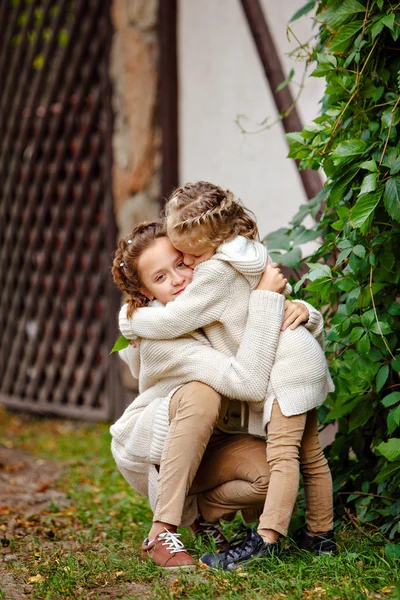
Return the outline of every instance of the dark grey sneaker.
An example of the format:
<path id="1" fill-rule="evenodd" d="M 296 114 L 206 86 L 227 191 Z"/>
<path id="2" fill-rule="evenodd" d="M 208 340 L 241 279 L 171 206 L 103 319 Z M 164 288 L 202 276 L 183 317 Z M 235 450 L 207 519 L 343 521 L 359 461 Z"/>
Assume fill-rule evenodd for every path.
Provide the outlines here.
<path id="1" fill-rule="evenodd" d="M 280 545 L 279 541 L 275 543 L 265 543 L 260 535 L 255 531 L 249 528 L 246 528 L 235 536 L 227 549 L 217 554 L 205 554 L 200 559 L 200 564 L 204 565 L 210 568 L 231 571 L 247 565 L 252 562 L 274 557 L 279 557 L 280 553 Z"/>
<path id="2" fill-rule="evenodd" d="M 307 527 L 305 526 L 295 532 L 293 539 L 298 547 L 299 549 L 308 551 L 318 555 L 333 554 L 337 554 L 337 546 L 334 531 L 332 530 L 320 535 L 314 535 L 308 532 Z"/>
<path id="3" fill-rule="evenodd" d="M 208 543 L 212 540 L 214 541 L 217 550 L 226 550 L 229 546 L 229 541 L 224 535 L 220 526 L 219 523 L 207 523 L 200 514 L 198 517 L 190 527 L 190 529 L 194 536 L 203 540 L 203 542 Z"/>

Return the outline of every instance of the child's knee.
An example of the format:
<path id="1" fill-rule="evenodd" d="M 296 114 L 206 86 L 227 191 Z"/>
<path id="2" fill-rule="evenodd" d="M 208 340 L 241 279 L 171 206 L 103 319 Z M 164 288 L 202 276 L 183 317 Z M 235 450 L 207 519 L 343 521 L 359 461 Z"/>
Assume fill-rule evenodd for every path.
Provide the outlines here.
<path id="1" fill-rule="evenodd" d="M 255 479 L 253 483 L 252 484 L 255 495 L 261 500 L 264 500 L 266 496 L 268 491 L 269 479 L 269 474 L 265 474 L 267 475 L 261 475 Z"/>
<path id="2" fill-rule="evenodd" d="M 208 385 L 198 382 L 190 382 L 181 388 L 182 393 L 181 393 L 178 404 L 178 408 L 179 412 L 186 411 L 190 412 L 203 422 L 209 422 L 214 424 L 217 420 L 221 409 L 221 395 Z"/>

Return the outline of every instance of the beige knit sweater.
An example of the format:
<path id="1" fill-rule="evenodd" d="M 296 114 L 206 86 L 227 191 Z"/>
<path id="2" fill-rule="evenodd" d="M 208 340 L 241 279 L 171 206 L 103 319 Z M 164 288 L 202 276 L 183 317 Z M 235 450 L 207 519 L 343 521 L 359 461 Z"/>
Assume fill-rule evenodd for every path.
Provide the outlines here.
<path id="1" fill-rule="evenodd" d="M 169 339 L 188 334 L 201 327 L 214 349 L 231 356 L 236 353 L 245 329 L 250 293 L 257 285 L 267 263 L 267 252 L 265 247 L 259 243 L 239 236 L 233 240 L 222 245 L 214 256 L 196 267 L 192 282 L 176 300 L 160 308 L 145 308 L 137 310 L 131 319 L 127 319 L 126 304 L 121 308 L 119 320 L 120 330 L 127 338 Z M 267 392 L 260 419 L 260 405 L 254 404 L 249 405 L 248 433 L 262 435 L 270 418 L 273 400 L 277 399 L 283 414 L 287 416 L 304 413 L 321 404 L 333 388 L 322 346 L 323 334 L 323 321 L 319 312 L 307 303 L 310 315 L 307 327 L 299 327 L 294 330 L 289 329 L 281 333 L 273 366 L 270 372 Z M 146 370 L 151 367 L 146 363 Z"/>
<path id="2" fill-rule="evenodd" d="M 111 427 L 113 455 L 119 469 L 131 486 L 142 494 L 149 496 L 150 504 L 154 507 L 158 478 L 158 473 L 154 465 L 160 464 L 161 456 L 169 425 L 169 401 L 175 390 L 182 384 L 196 380 L 208 384 L 224 396 L 258 403 L 261 408 L 267 391 L 269 377 L 279 339 L 284 309 L 284 297 L 280 294 L 264 291 L 253 291 L 249 298 L 247 318 L 242 338 L 235 356 L 222 354 L 211 347 L 208 340 L 198 332 L 178 339 L 156 341 L 143 339 L 140 344 L 140 369 L 139 388 L 142 393 L 125 411 L 121 418 Z M 119 354 L 128 363 L 133 373 L 137 368 L 137 349 L 130 346 Z M 190 523 L 193 518 L 193 505 L 189 500 L 182 524 Z M 234 268 L 228 267 L 234 277 Z M 146 309 L 157 311 L 156 307 Z"/>

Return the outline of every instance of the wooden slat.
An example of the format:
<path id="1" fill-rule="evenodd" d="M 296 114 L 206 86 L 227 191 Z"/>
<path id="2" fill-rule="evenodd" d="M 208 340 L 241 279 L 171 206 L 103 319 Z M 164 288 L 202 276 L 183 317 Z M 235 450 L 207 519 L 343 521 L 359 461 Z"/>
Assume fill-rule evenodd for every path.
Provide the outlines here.
<path id="1" fill-rule="evenodd" d="M 117 359 L 108 355 L 116 334 L 116 319 L 119 297 L 110 277 L 111 258 L 116 242 L 116 227 L 113 209 L 111 173 L 112 162 L 111 145 L 112 125 L 111 92 L 108 74 L 108 65 L 112 31 L 109 0 L 90 0 L 84 2 L 33 0 L 25 5 L 22 1 L 7 18 L 0 2 L 0 23 L 7 23 L 3 39 L 8 40 L 7 47 L 0 45 L 0 62 L 7 77 L 7 87 L 2 90 L 0 120 L 4 124 L 0 138 L 0 351 L 0 402 L 18 409 L 95 420 L 110 418 L 120 411 L 121 384 Z M 33 42 L 27 42 L 27 32 L 31 30 L 32 20 L 24 25 L 20 48 L 12 48 L 12 38 L 21 28 L 17 26 L 18 16 L 27 6 L 31 16 L 39 6 L 44 16 L 38 31 L 51 28 L 50 40 L 38 35 Z M 32 67 L 32 60 L 39 52 L 43 57 L 43 68 L 37 72 Z M 68 31 L 67 43 L 61 48 L 58 43 L 61 28 Z"/>

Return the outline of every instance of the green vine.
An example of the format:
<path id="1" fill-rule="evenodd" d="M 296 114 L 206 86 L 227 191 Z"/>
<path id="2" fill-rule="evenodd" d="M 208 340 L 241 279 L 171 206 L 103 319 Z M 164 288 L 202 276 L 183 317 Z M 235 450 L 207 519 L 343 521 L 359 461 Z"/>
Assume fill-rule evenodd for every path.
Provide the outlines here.
<path id="1" fill-rule="evenodd" d="M 289 229 L 282 229 L 266 237 L 270 253 L 278 262 L 299 270 L 307 266 L 306 272 L 294 289 L 323 310 L 328 330 L 326 348 L 336 388 L 320 411 L 325 423 L 338 420 L 338 432 L 328 451 L 334 478 L 334 488 L 339 494 L 347 514 L 350 508 L 360 523 L 379 528 L 392 539 L 400 534 L 400 353 L 398 336 L 400 329 L 400 141 L 400 79 L 400 3 L 381 0 L 326 0 L 318 2 L 308 2 L 294 17 L 316 8 L 316 18 L 320 27 L 313 55 L 316 65 L 312 75 L 326 79 L 326 90 L 322 102 L 322 114 L 301 132 L 286 135 L 290 145 L 289 157 L 300 160 L 300 168 L 323 169 L 328 180 L 318 197 L 299 209 Z M 312 256 L 302 261 L 299 245 L 314 239 L 322 240 L 320 247 Z M 304 226 L 304 218 L 315 217 L 322 212 L 320 220 L 311 228 Z"/>

